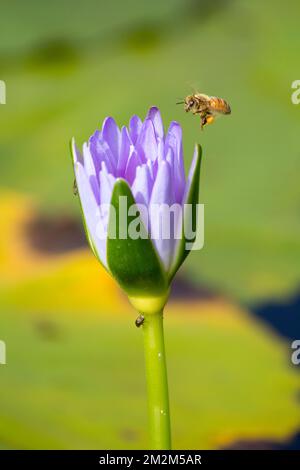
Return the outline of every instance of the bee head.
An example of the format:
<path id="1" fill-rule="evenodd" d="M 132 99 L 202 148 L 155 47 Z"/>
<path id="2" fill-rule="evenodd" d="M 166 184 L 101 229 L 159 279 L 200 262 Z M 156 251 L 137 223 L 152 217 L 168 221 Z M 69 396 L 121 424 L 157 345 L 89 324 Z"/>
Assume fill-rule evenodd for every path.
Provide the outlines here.
<path id="1" fill-rule="evenodd" d="M 189 112 L 194 106 L 196 102 L 194 97 L 193 95 L 189 95 L 185 98 L 184 103 L 184 108 L 186 112 Z"/>

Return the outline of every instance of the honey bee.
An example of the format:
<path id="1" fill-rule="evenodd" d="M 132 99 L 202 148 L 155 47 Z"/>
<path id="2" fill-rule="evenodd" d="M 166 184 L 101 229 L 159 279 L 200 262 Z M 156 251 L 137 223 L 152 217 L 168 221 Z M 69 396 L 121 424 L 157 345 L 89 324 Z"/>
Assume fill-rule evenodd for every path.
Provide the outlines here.
<path id="1" fill-rule="evenodd" d="M 203 129 L 205 125 L 213 123 L 215 119 L 218 115 L 226 114 L 230 114 L 231 110 L 230 106 L 227 101 L 221 98 L 210 96 L 200 93 L 195 93 L 195 94 L 187 96 L 184 100 L 177 103 L 178 104 L 184 104 L 184 108 L 186 112 L 190 111 L 194 114 L 199 114 L 201 119 L 201 129 Z"/>

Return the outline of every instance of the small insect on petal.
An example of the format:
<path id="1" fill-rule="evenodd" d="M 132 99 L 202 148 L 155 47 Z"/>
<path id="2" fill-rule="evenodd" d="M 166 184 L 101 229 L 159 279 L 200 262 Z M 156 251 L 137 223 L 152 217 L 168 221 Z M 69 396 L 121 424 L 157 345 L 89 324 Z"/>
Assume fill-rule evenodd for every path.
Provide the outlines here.
<path id="1" fill-rule="evenodd" d="M 76 197 L 78 194 L 78 189 L 77 185 L 76 178 L 74 178 L 73 187 L 73 193 Z"/>

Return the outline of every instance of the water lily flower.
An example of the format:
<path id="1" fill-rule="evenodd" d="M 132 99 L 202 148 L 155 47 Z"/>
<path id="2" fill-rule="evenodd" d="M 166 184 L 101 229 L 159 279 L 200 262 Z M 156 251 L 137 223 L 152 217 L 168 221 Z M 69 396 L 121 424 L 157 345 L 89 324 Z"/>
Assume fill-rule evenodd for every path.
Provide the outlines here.
<path id="1" fill-rule="evenodd" d="M 159 238 L 160 229 L 159 225 L 162 221 L 157 212 L 149 209 L 165 204 L 170 207 L 176 204 L 183 208 L 188 204 L 197 204 L 198 200 L 200 161 L 200 149 L 197 145 L 188 177 L 185 177 L 182 140 L 182 129 L 176 121 L 171 123 L 165 135 L 160 112 L 156 107 L 152 107 L 143 123 L 138 116 L 131 117 L 128 128 L 124 126 L 121 131 L 112 117 L 105 118 L 101 131 L 97 130 L 83 146 L 82 154 L 77 148 L 73 138 L 72 147 L 76 180 L 88 239 L 94 253 L 105 268 L 115 277 L 131 299 L 153 298 L 162 299 L 166 297 L 171 280 L 188 253 L 185 244 L 186 240 L 184 236 L 175 238 L 174 229 L 169 238 Z M 112 204 L 119 211 L 119 196 L 125 196 L 133 204 L 142 205 L 148 209 L 148 222 L 147 231 L 150 239 L 128 240 L 112 239 L 108 238 L 109 212 L 100 208 Z"/>
<path id="2" fill-rule="evenodd" d="M 135 114 L 130 120 L 128 127 L 119 128 L 113 118 L 109 117 L 104 120 L 101 130 L 97 130 L 83 146 L 81 153 L 76 146 L 74 138 L 71 146 L 76 180 L 82 213 L 88 241 L 95 255 L 106 269 L 112 275 L 127 294 L 134 307 L 145 316 L 144 328 L 149 401 L 151 405 L 150 420 L 153 448 L 170 448 L 169 418 L 166 374 L 162 328 L 162 310 L 168 298 L 170 284 L 176 272 L 191 249 L 191 242 L 188 246 L 184 226 L 187 220 L 195 215 L 195 209 L 198 202 L 201 149 L 196 146 L 193 160 L 187 177 L 185 176 L 181 126 L 176 122 L 171 122 L 168 130 L 165 134 L 161 116 L 157 107 L 151 107 L 144 122 Z M 161 224 L 164 220 L 164 214 L 152 208 L 173 206 L 182 209 L 180 215 L 174 213 L 174 224 L 167 237 L 162 236 Z M 141 236 L 128 236 L 129 227 L 134 221 L 135 225 L 138 217 Z M 126 212 L 127 218 L 123 221 L 122 206 L 125 198 L 128 209 L 135 206 L 140 210 L 135 213 Z M 192 211 L 186 212 L 186 206 L 192 207 Z M 112 227 L 115 231 L 111 237 Z M 145 208 L 147 213 L 140 208 Z"/>

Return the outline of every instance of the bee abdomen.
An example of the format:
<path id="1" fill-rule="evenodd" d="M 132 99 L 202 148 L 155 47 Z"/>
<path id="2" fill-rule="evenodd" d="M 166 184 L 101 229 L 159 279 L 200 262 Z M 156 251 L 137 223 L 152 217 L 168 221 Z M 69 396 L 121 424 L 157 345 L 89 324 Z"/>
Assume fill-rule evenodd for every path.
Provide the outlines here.
<path id="1" fill-rule="evenodd" d="M 221 98 L 215 97 L 211 97 L 210 100 L 210 107 L 215 111 L 224 114 L 229 114 L 231 113 L 231 109 L 230 106 L 227 101 Z"/>

